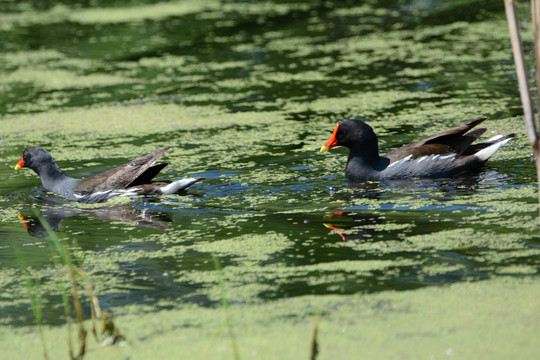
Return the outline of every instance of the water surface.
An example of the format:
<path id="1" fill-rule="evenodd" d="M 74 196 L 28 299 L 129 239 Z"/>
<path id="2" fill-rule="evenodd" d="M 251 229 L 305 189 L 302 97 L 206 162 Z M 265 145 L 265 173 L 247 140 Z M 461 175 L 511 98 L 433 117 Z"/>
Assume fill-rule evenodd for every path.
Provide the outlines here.
<path id="1" fill-rule="evenodd" d="M 0 325 L 15 331 L 36 327 L 20 271 L 26 267 L 41 290 L 44 323 L 54 327 L 66 324 L 47 237 L 36 216 L 45 217 L 92 280 L 102 306 L 118 316 L 179 311 L 220 309 L 222 299 L 212 256 L 219 258 L 232 311 L 251 314 L 260 306 L 286 306 L 288 312 L 269 310 L 265 321 L 283 320 L 286 326 L 321 313 L 323 321 L 340 323 L 339 304 L 363 297 L 369 302 L 386 294 L 426 294 L 423 289 L 497 281 L 531 281 L 537 287 L 540 250 L 535 172 L 527 142 L 501 1 L 421 1 L 313 2 L 189 1 L 166 3 L 150 1 L 72 2 L 6 2 L 0 5 L 0 111 L 1 117 L 0 258 Z M 480 117 L 489 117 L 487 136 L 515 132 L 518 136 L 495 155 L 486 168 L 450 179 L 393 181 L 351 185 L 343 178 L 346 150 L 338 148 L 323 156 L 317 152 L 339 120 L 352 117 L 364 119 L 375 128 L 383 151 Z M 164 146 L 173 146 L 163 159 L 170 164 L 162 173 L 164 179 L 191 175 L 207 177 L 180 196 L 136 198 L 99 207 L 52 203 L 31 170 L 12 171 L 24 147 L 44 145 L 69 175 L 83 178 Z M 257 315 L 247 315 L 247 328 L 262 329 Z M 161 330 L 145 335 L 131 334 L 143 343 Z M 31 220 L 26 229 L 20 221 L 19 213 Z M 354 351 L 354 342 L 347 342 L 343 352 Z M 420 341 L 416 355 L 430 347 Z M 190 326 L 192 320 L 179 320 L 178 327 Z M 438 320 L 447 323 L 453 315 L 447 313 Z"/>

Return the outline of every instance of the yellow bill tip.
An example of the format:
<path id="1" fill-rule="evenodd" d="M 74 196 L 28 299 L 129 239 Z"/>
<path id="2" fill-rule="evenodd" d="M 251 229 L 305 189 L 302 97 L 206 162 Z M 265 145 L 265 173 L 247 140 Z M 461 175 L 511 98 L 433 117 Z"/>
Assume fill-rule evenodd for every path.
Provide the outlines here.
<path id="1" fill-rule="evenodd" d="M 15 170 L 19 170 L 23 167 L 22 166 L 21 167 L 18 163 L 17 166 L 16 164 L 14 168 Z"/>
<path id="2" fill-rule="evenodd" d="M 320 150 L 320 153 L 323 153 L 329 151 L 330 147 L 325 145 L 326 146 L 322 146 Z"/>

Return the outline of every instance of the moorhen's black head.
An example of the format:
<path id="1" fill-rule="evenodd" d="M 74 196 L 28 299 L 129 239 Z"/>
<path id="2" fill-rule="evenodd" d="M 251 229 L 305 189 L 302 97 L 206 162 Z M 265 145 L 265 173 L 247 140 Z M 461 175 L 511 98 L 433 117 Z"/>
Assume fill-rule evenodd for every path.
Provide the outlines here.
<path id="1" fill-rule="evenodd" d="M 361 120 L 347 120 L 337 124 L 332 135 L 328 141 L 321 147 L 320 152 L 325 152 L 336 146 L 344 146 L 355 152 L 361 152 L 369 156 L 378 155 L 378 151 L 377 138 L 372 128 Z"/>
<path id="2" fill-rule="evenodd" d="M 25 167 L 30 168 L 40 175 L 40 168 L 45 165 L 49 164 L 56 165 L 51 155 L 43 148 L 39 146 L 33 146 L 25 149 L 23 153 L 22 157 L 15 167 L 15 170 L 19 170 L 20 168 Z"/>

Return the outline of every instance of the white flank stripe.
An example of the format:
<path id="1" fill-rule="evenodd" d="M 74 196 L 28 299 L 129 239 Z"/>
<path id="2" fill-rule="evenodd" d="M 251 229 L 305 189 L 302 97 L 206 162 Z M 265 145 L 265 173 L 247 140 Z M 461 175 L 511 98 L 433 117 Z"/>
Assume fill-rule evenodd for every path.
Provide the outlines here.
<path id="1" fill-rule="evenodd" d="M 73 192 L 73 197 L 78 201 L 82 201 L 86 203 L 90 203 L 99 202 L 105 201 L 113 197 L 120 196 L 129 196 L 138 194 L 137 188 L 130 189 L 117 189 L 102 191 L 95 192 L 90 194 L 81 195 Z"/>
<path id="2" fill-rule="evenodd" d="M 443 156 L 439 157 L 442 159 L 448 159 L 454 157 L 455 157 L 456 154 L 451 154 Z"/>
<path id="3" fill-rule="evenodd" d="M 393 163 L 388 166 L 388 168 L 395 165 L 399 163 L 405 162 L 411 159 L 412 157 L 412 155 L 410 155 Z"/>
<path id="4" fill-rule="evenodd" d="M 100 191 L 89 194 L 84 195 L 80 195 L 76 193 L 73 193 L 73 196 L 78 199 L 87 198 L 95 198 L 100 197 L 103 195 L 107 195 L 111 193 L 112 191 L 113 190 L 108 190 L 106 191 Z"/>

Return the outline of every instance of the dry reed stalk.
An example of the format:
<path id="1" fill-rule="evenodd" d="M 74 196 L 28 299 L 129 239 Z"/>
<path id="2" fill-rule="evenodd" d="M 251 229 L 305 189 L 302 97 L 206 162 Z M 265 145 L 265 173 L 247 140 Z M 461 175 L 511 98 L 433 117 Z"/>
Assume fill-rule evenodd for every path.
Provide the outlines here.
<path id="1" fill-rule="evenodd" d="M 539 190 L 539 203 L 540 201 L 540 170 L 540 137 L 537 130 L 531 96 L 523 50 L 516 11 L 515 0 L 505 0 L 504 3 L 509 29 L 517 75 L 525 122 L 530 143 L 536 163 L 537 179 Z M 535 40 L 535 49 L 537 86 L 540 86 L 540 0 L 531 0 L 531 8 L 533 21 Z M 537 104 L 540 104 L 540 92 L 538 92 L 538 99 Z"/>

